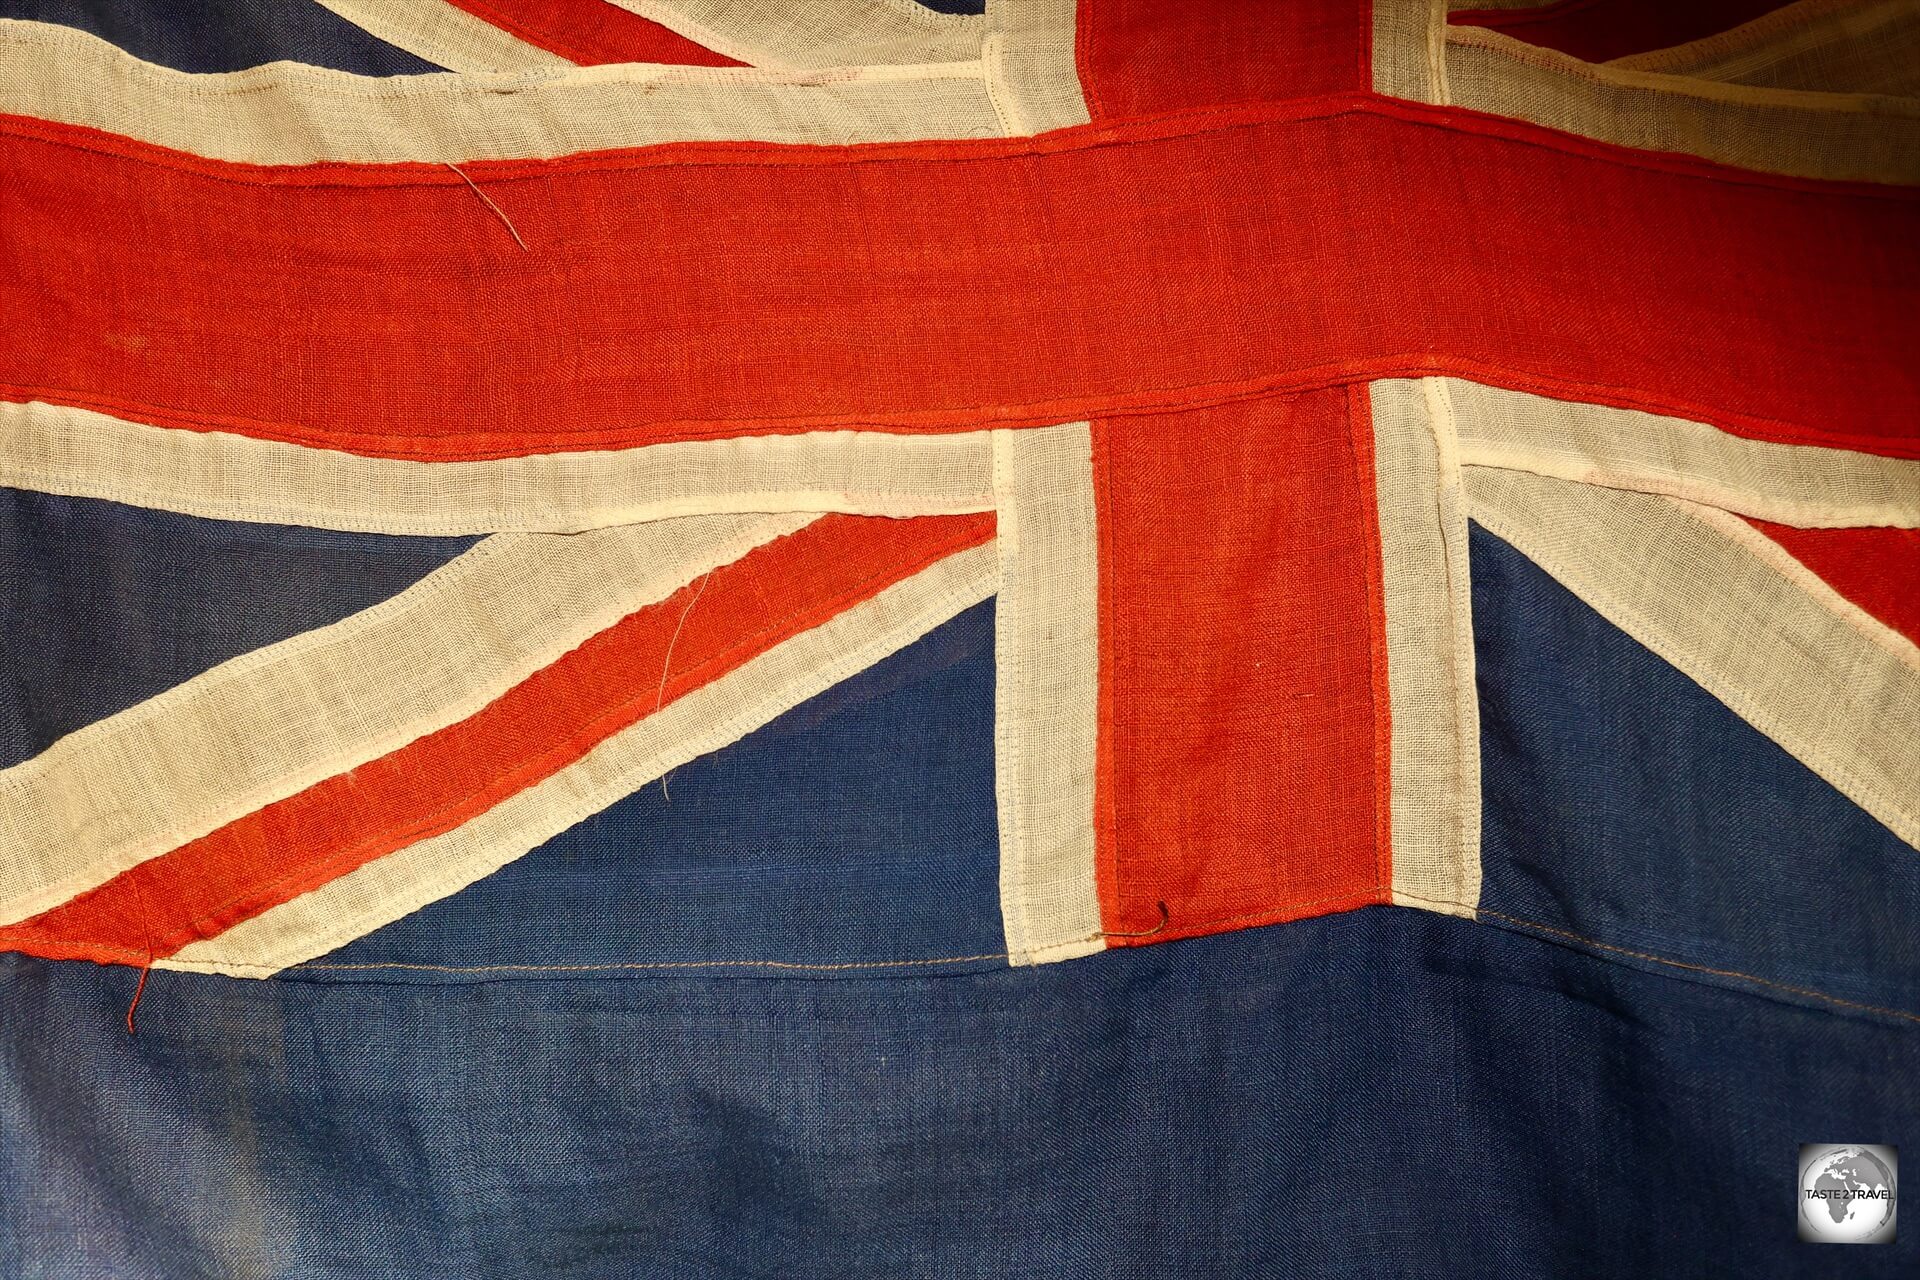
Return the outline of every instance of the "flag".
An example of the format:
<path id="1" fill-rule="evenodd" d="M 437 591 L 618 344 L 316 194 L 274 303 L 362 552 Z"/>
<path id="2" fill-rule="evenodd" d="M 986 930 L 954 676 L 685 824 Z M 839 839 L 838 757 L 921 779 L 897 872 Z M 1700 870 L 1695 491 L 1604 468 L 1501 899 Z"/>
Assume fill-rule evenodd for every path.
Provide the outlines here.
<path id="1" fill-rule="evenodd" d="M 0 1274 L 25 1277 L 1902 1275 L 1915 1265 L 1895 1226 L 1897 1147 L 1920 1117 L 1920 9 L 1907 0 L 1450 6 L 1440 1 L 741 0 L 0 0 L 0 1175 Z"/>

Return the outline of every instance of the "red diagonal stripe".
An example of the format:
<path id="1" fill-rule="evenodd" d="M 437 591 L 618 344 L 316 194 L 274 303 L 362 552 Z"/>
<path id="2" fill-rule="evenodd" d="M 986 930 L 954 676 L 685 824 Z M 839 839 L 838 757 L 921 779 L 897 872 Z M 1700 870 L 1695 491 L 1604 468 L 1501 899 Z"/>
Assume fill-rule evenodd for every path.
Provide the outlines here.
<path id="1" fill-rule="evenodd" d="M 0 932 L 0 948 L 53 957 L 132 963 L 167 955 L 409 844 L 444 832 L 576 761 L 603 740 L 655 710 L 949 555 L 992 538 L 994 516 L 978 515 L 898 519 L 828 515 L 608 628 L 469 718 L 358 768 L 265 808 L 159 858 L 143 863 L 62 906 Z M 660 679 L 670 651 L 673 664 L 663 692 Z"/>
<path id="2" fill-rule="evenodd" d="M 1874 617 L 1920 645 L 1920 530 L 1897 528 L 1838 528 L 1804 529 L 1758 520 L 1749 521 L 1842 595 Z"/>
<path id="3" fill-rule="evenodd" d="M 746 65 L 697 43 L 660 24 L 623 9 L 606 0 L 448 0 L 456 6 L 526 42 L 583 65 L 631 62 L 710 66 Z"/>
<path id="4" fill-rule="evenodd" d="M 1649 156 L 1465 112 L 1350 96 L 1090 127 L 1025 139 L 834 148 L 712 143 L 466 167 L 527 241 L 523 252 L 459 174 L 425 165 L 264 168 L 206 162 L 98 134 L 13 118 L 0 140 L 0 310 L 24 318 L 0 345 L 0 395 L 85 405 L 144 419 L 400 456 L 462 458 L 851 424 L 932 429 L 1077 420 L 1385 375 L 1447 371 L 1524 389 L 1705 419 L 1762 438 L 1920 455 L 1913 400 L 1920 383 L 1920 202 L 1911 191 L 1766 178 L 1676 157 Z"/>

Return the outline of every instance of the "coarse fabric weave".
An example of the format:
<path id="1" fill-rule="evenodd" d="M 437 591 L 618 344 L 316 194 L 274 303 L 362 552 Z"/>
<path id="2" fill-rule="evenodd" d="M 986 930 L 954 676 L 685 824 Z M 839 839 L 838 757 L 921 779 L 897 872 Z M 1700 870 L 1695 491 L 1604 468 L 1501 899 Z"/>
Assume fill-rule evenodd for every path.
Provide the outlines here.
<path id="1" fill-rule="evenodd" d="M 1898 1147 L 1920 1132 L 1920 17 L 1913 0 L 342 0 L 0 0 L 0 1280 L 724 1277 L 1882 1277 L 1920 1275 L 1920 1232 L 1898 1230 Z"/>

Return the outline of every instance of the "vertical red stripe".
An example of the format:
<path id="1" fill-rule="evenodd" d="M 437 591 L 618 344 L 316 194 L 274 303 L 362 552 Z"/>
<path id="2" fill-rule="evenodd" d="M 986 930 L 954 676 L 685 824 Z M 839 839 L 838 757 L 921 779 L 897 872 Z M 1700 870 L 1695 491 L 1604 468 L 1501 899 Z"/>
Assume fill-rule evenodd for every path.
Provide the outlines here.
<path id="1" fill-rule="evenodd" d="M 1380 847 L 1385 778 L 1380 768 L 1378 545 L 1370 464 L 1359 449 L 1346 390 L 1099 423 L 1103 492 L 1104 739 L 1099 781 L 1101 899 L 1106 929 L 1121 934 L 1154 930 L 1164 902 L 1168 923 L 1146 942 L 1335 911 L 1384 899 L 1387 872 Z"/>

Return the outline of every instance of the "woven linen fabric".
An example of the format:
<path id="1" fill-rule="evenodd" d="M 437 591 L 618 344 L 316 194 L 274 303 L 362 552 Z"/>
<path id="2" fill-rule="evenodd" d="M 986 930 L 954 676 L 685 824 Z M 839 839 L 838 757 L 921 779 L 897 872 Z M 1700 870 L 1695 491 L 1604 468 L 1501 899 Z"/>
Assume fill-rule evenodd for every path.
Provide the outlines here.
<path id="1" fill-rule="evenodd" d="M 1920 5 L 1911 0 L 1180 0 L 0 0 L 0 1280 L 640 1277 L 1876 1277 L 1920 1274 L 1920 1232 L 1899 1232 L 1898 1148 L 1920 1142 Z"/>

